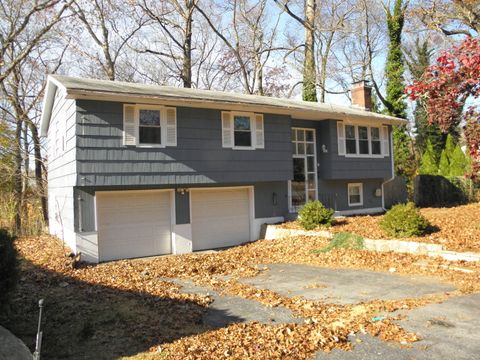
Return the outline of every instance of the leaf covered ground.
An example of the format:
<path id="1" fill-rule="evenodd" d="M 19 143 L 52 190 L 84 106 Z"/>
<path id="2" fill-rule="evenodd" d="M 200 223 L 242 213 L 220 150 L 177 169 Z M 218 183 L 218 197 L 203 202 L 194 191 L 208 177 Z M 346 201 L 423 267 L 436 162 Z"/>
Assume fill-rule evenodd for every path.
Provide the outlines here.
<path id="1" fill-rule="evenodd" d="M 417 307 L 463 293 L 480 292 L 480 264 L 450 263 L 439 259 L 406 254 L 378 253 L 359 250 L 335 249 L 327 253 L 313 251 L 327 246 L 328 239 L 308 237 L 287 238 L 273 241 L 263 240 L 223 251 L 120 261 L 73 268 L 65 250 L 54 237 L 44 236 L 18 239 L 17 244 L 22 260 L 21 282 L 13 298 L 12 312 L 9 317 L 0 321 L 32 347 L 36 327 L 37 301 L 42 296 L 46 302 L 44 357 L 49 359 L 64 358 L 108 359 L 122 356 L 144 358 L 204 359 L 239 358 L 265 359 L 286 358 L 298 359 L 311 358 L 317 350 L 329 351 L 334 348 L 349 349 L 347 338 L 351 333 L 366 332 L 386 340 L 396 341 L 406 344 L 417 340 L 417 336 L 403 331 L 390 317 L 374 322 L 370 319 L 376 314 Z M 268 290 L 260 289 L 238 282 L 238 278 L 254 276 L 271 263 L 295 263 L 334 268 L 352 268 L 387 271 L 393 266 L 398 274 L 417 274 L 437 277 L 457 286 L 458 291 L 435 296 L 395 301 L 375 301 L 353 305 L 341 305 L 309 300 L 299 297 L 288 298 Z M 256 323 L 234 324 L 218 329 L 208 329 L 202 323 L 201 318 L 212 299 L 208 296 L 196 294 L 184 294 L 179 287 L 164 278 L 187 278 L 217 291 L 258 301 L 268 306 L 285 306 L 306 321 L 299 324 L 268 325 Z M 452 266 L 461 267 L 472 272 L 465 273 L 454 270 Z"/>
<path id="2" fill-rule="evenodd" d="M 420 209 L 421 213 L 428 219 L 434 229 L 433 232 L 425 236 L 402 239 L 420 242 L 433 243 L 444 245 L 447 250 L 464 252 L 469 251 L 476 252 L 480 252 L 480 202 L 466 205 L 448 208 L 426 208 Z M 369 239 L 392 239 L 392 237 L 386 234 L 379 225 L 384 215 L 378 215 L 374 216 L 358 216 L 342 218 L 337 224 L 328 229 L 334 232 L 349 232 L 357 234 Z M 287 228 L 299 228 L 299 226 L 295 221 L 281 225 Z"/>

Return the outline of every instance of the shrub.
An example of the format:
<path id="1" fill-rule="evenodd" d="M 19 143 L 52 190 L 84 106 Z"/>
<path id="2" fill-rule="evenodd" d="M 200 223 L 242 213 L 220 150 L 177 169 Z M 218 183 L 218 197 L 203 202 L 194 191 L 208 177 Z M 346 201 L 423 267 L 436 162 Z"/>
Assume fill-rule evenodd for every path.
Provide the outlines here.
<path id="1" fill-rule="evenodd" d="M 17 253 L 14 247 L 14 242 L 15 238 L 8 233 L 5 229 L 0 229 L 0 307 L 6 303 L 11 292 L 14 289 L 17 282 L 18 271 L 17 264 Z"/>
<path id="2" fill-rule="evenodd" d="M 340 233 L 336 233 L 333 237 L 329 245 L 324 248 L 315 252 L 327 252 L 335 248 L 354 249 L 360 250 L 364 248 L 364 240 L 361 236 L 354 234 L 346 232 L 342 232 Z"/>
<path id="3" fill-rule="evenodd" d="M 425 234 L 429 226 L 430 226 L 427 220 L 416 207 L 414 203 L 410 202 L 406 204 L 399 204 L 392 207 L 385 215 L 383 219 L 380 223 L 380 225 L 390 236 L 401 237 L 420 236 Z"/>
<path id="4" fill-rule="evenodd" d="M 308 230 L 312 230 L 320 226 L 329 226 L 333 223 L 333 218 L 334 210 L 324 207 L 320 201 L 316 200 L 316 201 L 306 203 L 299 211 L 299 223 L 304 229 Z"/>

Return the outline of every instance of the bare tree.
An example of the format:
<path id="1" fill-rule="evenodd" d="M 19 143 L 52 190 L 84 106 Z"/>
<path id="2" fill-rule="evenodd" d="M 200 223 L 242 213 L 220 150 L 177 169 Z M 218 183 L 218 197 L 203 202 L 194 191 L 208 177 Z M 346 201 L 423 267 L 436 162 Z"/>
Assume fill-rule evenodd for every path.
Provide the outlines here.
<path id="1" fill-rule="evenodd" d="M 411 13 L 419 18 L 424 25 L 429 29 L 437 30 L 448 36 L 459 35 L 474 36 L 480 34 L 480 2 L 477 0 L 426 0 L 417 2 L 412 8 Z"/>
<path id="2" fill-rule="evenodd" d="M 94 48 L 88 47 L 88 41 L 84 41 L 79 35 L 75 24 L 71 27 L 63 30 L 62 35 L 68 42 L 71 48 L 78 54 L 94 62 L 99 68 L 103 76 L 110 80 L 115 80 L 119 75 L 117 69 L 120 58 L 125 55 L 128 44 L 140 29 L 145 25 L 146 21 L 142 16 L 137 16 L 135 9 L 128 1 L 118 0 L 73 0 L 72 9 L 76 17 L 86 30 L 90 39 L 93 43 Z M 119 76 L 125 78 L 123 73 Z"/>
<path id="3" fill-rule="evenodd" d="M 273 22 L 267 6 L 267 0 L 232 0 L 227 2 L 225 6 L 219 9 L 224 13 L 228 13 L 230 21 L 225 24 L 216 25 L 209 14 L 197 4 L 197 8 L 214 32 L 227 47 L 220 61 L 226 76 L 233 76 L 238 75 L 243 87 L 243 92 L 251 94 L 256 93 L 262 95 L 266 95 L 264 86 L 265 82 L 265 72 L 274 52 L 285 49 L 275 44 L 276 34 L 280 19 L 279 13 Z"/>
<path id="4" fill-rule="evenodd" d="M 193 25 L 193 17 L 196 4 L 198 0 L 184 0 L 182 1 L 174 0 L 158 2 L 158 1 L 143 0 L 139 5 L 149 18 L 152 19 L 160 31 L 154 31 L 157 35 L 153 36 L 156 42 L 159 38 L 164 37 L 167 41 L 162 43 L 160 47 L 156 49 L 144 44 L 144 48 L 139 50 L 140 52 L 153 54 L 158 56 L 164 64 L 173 64 L 177 71 L 184 87 L 188 88 L 192 87 L 192 47 Z"/>
<path id="5" fill-rule="evenodd" d="M 17 65 L 26 58 L 29 54 L 38 44 L 41 40 L 64 16 L 65 12 L 70 6 L 73 0 L 68 1 L 54 0 L 34 1 L 30 2 L 26 1 L 19 2 L 15 0 L 0 0 L 0 37 L 1 46 L 0 51 L 0 82 L 3 82 L 14 70 Z"/>
<path id="6" fill-rule="evenodd" d="M 291 8 L 288 0 L 283 1 L 281 0 L 274 0 L 279 7 L 303 27 L 305 32 L 304 47 L 303 74 L 303 99 L 307 101 L 317 101 L 316 85 L 317 81 L 317 76 L 315 58 L 315 31 L 316 25 L 315 25 L 317 2 L 316 0 L 305 0 L 304 11 L 304 16 L 303 18 L 297 15 Z"/>

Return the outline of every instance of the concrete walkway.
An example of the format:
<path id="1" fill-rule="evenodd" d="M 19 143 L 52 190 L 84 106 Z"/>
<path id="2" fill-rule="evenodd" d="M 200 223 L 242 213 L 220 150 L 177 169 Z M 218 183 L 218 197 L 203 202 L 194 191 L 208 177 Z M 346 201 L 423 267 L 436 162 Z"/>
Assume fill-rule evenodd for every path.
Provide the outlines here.
<path id="1" fill-rule="evenodd" d="M 23 342 L 12 334 L 11 332 L 1 326 L 0 327 L 0 360 L 32 360 L 32 355 L 29 350 Z"/>

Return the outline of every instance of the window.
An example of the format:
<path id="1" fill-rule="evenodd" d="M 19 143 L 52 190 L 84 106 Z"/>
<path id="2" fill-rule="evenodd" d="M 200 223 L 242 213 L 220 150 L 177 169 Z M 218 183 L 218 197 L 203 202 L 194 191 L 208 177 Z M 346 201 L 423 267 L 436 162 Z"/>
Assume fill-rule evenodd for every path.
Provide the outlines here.
<path id="1" fill-rule="evenodd" d="M 290 211 L 295 212 L 308 201 L 313 201 L 317 199 L 317 169 L 315 147 L 315 129 L 292 128 L 292 146 L 293 168 L 293 180 L 289 182 L 289 195 Z"/>
<path id="2" fill-rule="evenodd" d="M 239 115 L 234 115 L 234 147 L 252 147 L 252 137 L 251 120 L 251 116 Z"/>
<path id="3" fill-rule="evenodd" d="M 177 142 L 176 125 L 176 108 L 150 105 L 146 105 L 124 104 L 123 132 L 123 139 L 124 145 L 135 146 L 153 147 L 176 146 Z"/>
<path id="4" fill-rule="evenodd" d="M 265 148 L 264 137 L 264 126 L 263 115 L 261 114 L 246 112 L 235 112 L 223 111 L 221 114 L 222 140 L 222 147 L 237 150 L 252 150 Z"/>
<path id="5" fill-rule="evenodd" d="M 349 154 L 356 154 L 357 152 L 356 141 L 355 126 L 350 125 L 346 125 L 345 127 L 346 137 L 346 153 Z"/>
<path id="6" fill-rule="evenodd" d="M 161 144 L 161 117 L 160 110 L 139 109 L 139 144 Z"/>
<path id="7" fill-rule="evenodd" d="M 376 127 L 372 127 L 370 128 L 371 132 L 371 151 L 373 155 L 381 155 L 381 146 L 380 133 L 380 129 Z"/>
<path id="8" fill-rule="evenodd" d="M 363 205 L 363 184 L 361 183 L 350 183 L 352 184 L 348 184 L 348 205 L 351 206 L 359 206 Z"/>
<path id="9" fill-rule="evenodd" d="M 389 156 L 389 142 L 388 138 L 389 134 L 387 126 L 377 127 L 362 125 L 344 125 L 342 121 L 337 124 L 338 148 L 338 154 L 340 155 L 364 157 L 372 157 Z"/>
<path id="10" fill-rule="evenodd" d="M 369 144 L 368 131 L 368 127 L 360 126 L 358 127 L 359 141 L 359 153 L 362 154 L 369 154 Z"/>

